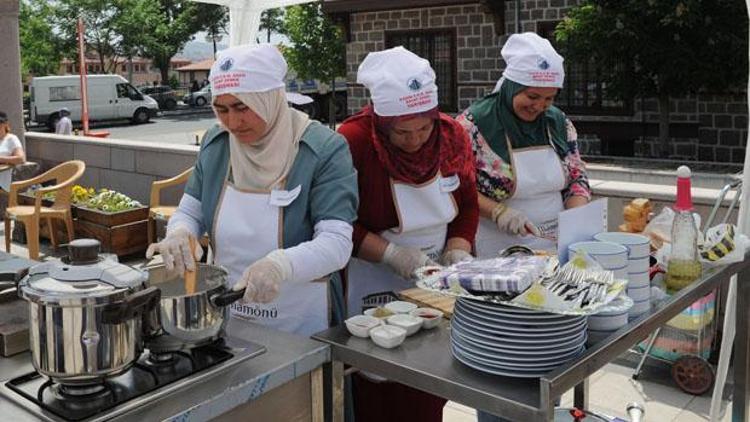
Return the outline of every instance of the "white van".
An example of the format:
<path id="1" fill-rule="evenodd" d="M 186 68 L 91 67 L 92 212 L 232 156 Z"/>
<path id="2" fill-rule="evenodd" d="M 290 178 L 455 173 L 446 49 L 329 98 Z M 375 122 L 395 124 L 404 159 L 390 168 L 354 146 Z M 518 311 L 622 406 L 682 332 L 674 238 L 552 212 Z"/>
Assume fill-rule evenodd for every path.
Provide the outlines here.
<path id="1" fill-rule="evenodd" d="M 145 123 L 158 112 L 158 104 L 154 99 L 141 93 L 135 88 L 121 75 L 87 75 L 89 120 L 129 119 L 135 123 Z M 67 76 L 56 76 L 36 77 L 32 79 L 30 87 L 30 116 L 31 120 L 48 126 L 53 129 L 59 117 L 59 110 L 64 107 L 71 112 L 70 118 L 74 121 L 81 121 L 80 78 L 77 74 Z"/>

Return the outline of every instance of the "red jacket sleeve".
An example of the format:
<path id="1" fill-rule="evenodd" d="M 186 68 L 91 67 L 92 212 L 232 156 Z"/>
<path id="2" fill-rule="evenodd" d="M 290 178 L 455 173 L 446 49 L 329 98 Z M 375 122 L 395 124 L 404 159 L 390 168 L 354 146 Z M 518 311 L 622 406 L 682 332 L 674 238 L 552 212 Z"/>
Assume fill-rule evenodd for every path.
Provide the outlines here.
<path id="1" fill-rule="evenodd" d="M 467 240 L 470 244 L 474 245 L 479 219 L 479 213 L 478 196 L 473 177 L 462 176 L 460 179 L 460 186 L 453 194 L 455 200 L 459 211 L 457 216 L 452 222 L 448 224 L 447 233 L 447 239 L 458 237 Z"/>

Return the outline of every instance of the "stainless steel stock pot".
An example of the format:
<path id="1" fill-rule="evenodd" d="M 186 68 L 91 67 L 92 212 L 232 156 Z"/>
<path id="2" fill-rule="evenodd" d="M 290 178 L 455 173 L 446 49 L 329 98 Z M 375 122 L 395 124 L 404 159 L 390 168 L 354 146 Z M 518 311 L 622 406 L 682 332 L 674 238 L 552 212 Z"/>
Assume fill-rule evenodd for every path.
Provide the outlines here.
<path id="1" fill-rule="evenodd" d="M 90 383 L 108 376 L 116 375 L 128 369 L 138 358 L 143 350 L 142 331 L 142 321 L 144 313 L 158 305 L 159 289 L 146 287 L 147 274 L 111 259 L 99 256 L 100 243 L 92 239 L 77 239 L 68 244 L 69 255 L 61 260 L 42 263 L 31 268 L 27 276 L 20 281 L 18 288 L 19 296 L 29 302 L 30 345 L 33 364 L 39 372 L 57 382 L 67 384 Z"/>

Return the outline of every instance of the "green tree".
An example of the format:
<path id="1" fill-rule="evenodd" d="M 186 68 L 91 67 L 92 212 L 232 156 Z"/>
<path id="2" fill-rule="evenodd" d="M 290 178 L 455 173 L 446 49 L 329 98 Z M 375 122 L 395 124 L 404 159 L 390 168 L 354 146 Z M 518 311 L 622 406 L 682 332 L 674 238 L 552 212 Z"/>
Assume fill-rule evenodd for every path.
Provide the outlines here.
<path id="1" fill-rule="evenodd" d="M 185 45 L 188 41 L 192 40 L 196 32 L 210 28 L 225 18 L 226 13 L 223 7 L 211 4 L 197 3 L 187 0 L 150 0 L 156 4 L 156 13 L 153 15 L 154 19 L 148 22 L 148 26 L 141 27 L 143 33 L 142 54 L 146 57 L 151 58 L 153 63 L 160 71 L 162 81 L 168 81 L 170 61 Z"/>
<path id="2" fill-rule="evenodd" d="M 24 0 L 20 2 L 19 29 L 21 56 L 21 68 L 23 76 L 43 76 L 57 73 L 62 54 L 59 47 L 60 41 L 49 22 L 52 11 L 47 1 L 43 0 Z"/>
<path id="3" fill-rule="evenodd" d="M 567 60 L 593 63 L 602 82 L 606 84 L 607 95 L 612 98 L 627 99 L 638 97 L 656 97 L 659 104 L 659 134 L 662 156 L 668 153 L 669 99 L 706 91 L 718 92 L 737 87 L 746 82 L 748 63 L 747 51 L 748 23 L 744 2 L 739 0 L 585 0 L 579 6 L 572 9 L 556 29 L 556 37 L 562 46 Z"/>
<path id="4" fill-rule="evenodd" d="M 146 0 L 56 0 L 48 3 L 52 9 L 55 28 L 62 40 L 61 46 L 62 54 L 78 62 L 77 31 L 77 21 L 80 16 L 83 20 L 85 27 L 85 38 L 87 51 L 93 51 L 97 53 L 99 62 L 103 73 L 110 73 L 120 64 L 117 60 L 127 56 L 123 50 L 127 43 L 119 31 L 124 27 L 118 21 L 129 14 L 131 9 L 138 3 L 146 3 Z"/>
<path id="5" fill-rule="evenodd" d="M 288 7 L 284 17 L 283 32 L 289 39 L 292 45 L 284 49 L 284 55 L 290 66 L 298 77 L 305 79 L 316 79 L 331 84 L 331 95 L 329 95 L 329 122 L 335 122 L 335 107 L 333 91 L 333 83 L 336 77 L 345 76 L 346 67 L 345 56 L 345 43 L 343 29 L 332 22 L 329 17 L 322 12 L 322 2 L 316 2 Z"/>
<path id="6" fill-rule="evenodd" d="M 284 23 L 284 9 L 282 8 L 264 9 L 260 19 L 259 31 L 266 31 L 266 42 L 270 43 L 271 33 L 280 33 L 283 31 Z"/>

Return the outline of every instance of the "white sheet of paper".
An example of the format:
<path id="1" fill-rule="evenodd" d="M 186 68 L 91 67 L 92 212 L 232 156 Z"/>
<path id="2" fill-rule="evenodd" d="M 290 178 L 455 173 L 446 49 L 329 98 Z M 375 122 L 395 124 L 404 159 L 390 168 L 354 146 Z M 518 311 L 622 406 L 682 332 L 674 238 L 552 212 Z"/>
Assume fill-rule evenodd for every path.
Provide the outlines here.
<path id="1" fill-rule="evenodd" d="M 568 246 L 576 242 L 592 240 L 594 235 L 607 230 L 607 198 L 602 198 L 591 202 L 587 205 L 566 210 L 559 213 L 558 218 L 558 256 L 561 263 L 566 263 L 568 259 Z"/>
<path id="2" fill-rule="evenodd" d="M 5 190 L 3 191 L 10 192 L 10 186 L 12 182 L 12 175 L 13 167 L 8 168 L 0 171 L 0 189 Z"/>

